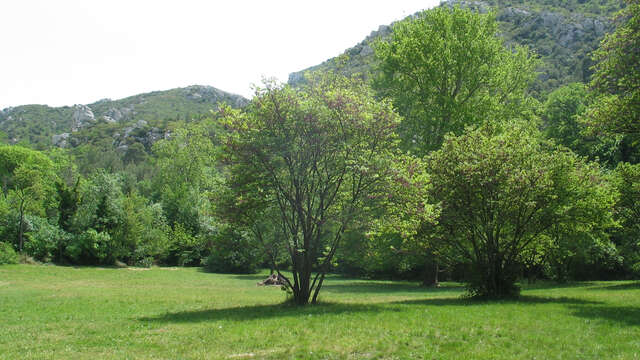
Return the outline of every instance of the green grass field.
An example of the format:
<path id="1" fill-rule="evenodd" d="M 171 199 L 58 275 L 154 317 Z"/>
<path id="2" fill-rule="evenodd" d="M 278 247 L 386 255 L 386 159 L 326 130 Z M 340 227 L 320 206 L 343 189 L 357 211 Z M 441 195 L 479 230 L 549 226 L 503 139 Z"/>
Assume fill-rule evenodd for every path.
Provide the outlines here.
<path id="1" fill-rule="evenodd" d="M 230 275 L 208 274 L 194 268 L 154 268 L 150 270 L 19 265 L 0 266 L 0 359 L 243 359 L 247 358 L 376 359 L 640 359 L 640 282 L 595 282 L 564 285 L 541 284 L 524 290 L 519 301 L 479 302 L 462 299 L 463 289 L 453 283 L 437 289 L 424 289 L 411 282 L 368 281 L 329 277 L 321 295 L 324 304 L 300 308 L 284 305 L 285 295 L 279 288 L 255 286 L 265 275 Z"/>

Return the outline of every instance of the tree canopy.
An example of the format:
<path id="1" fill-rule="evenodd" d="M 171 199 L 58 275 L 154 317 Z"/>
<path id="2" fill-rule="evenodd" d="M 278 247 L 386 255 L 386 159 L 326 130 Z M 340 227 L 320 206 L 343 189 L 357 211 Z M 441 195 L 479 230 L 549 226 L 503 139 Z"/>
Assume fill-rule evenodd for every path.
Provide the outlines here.
<path id="1" fill-rule="evenodd" d="M 380 95 L 391 98 L 397 111 L 404 117 L 401 128 L 401 133 L 405 148 L 421 154 L 438 149 L 447 133 L 452 132 L 459 135 L 467 125 L 477 125 L 488 119 L 519 117 L 528 110 L 526 92 L 527 85 L 534 79 L 536 62 L 526 49 L 518 46 L 507 48 L 497 34 L 497 24 L 493 14 L 481 14 L 457 7 L 440 7 L 422 12 L 394 25 L 390 39 L 377 41 L 374 46 L 376 56 L 379 60 L 379 75 L 373 83 Z"/>
<path id="2" fill-rule="evenodd" d="M 617 15 L 616 20 L 618 26 L 613 33 L 606 35 L 599 48 L 593 53 L 594 67 L 595 71 L 590 84 L 597 98 L 590 110 L 588 117 L 590 124 L 594 127 L 611 133 L 631 135 L 637 138 L 640 132 L 640 58 L 640 0 L 626 0 L 628 6 Z"/>

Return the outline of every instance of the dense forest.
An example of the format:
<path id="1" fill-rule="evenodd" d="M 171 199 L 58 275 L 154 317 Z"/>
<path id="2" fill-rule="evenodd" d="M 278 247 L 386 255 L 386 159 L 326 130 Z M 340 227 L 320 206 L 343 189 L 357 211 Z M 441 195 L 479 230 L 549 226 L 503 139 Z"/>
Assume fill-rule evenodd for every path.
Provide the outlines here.
<path id="1" fill-rule="evenodd" d="M 640 279 L 640 54 L 640 1 L 546 1 L 447 2 L 382 29 L 352 50 L 307 72 L 292 74 L 289 84 L 266 81 L 250 101 L 212 88 L 199 86 L 63 108 L 29 105 L 0 111 L 2 195 L 0 199 L 0 264 L 22 261 L 63 264 L 149 267 L 153 265 L 203 266 L 213 272 L 251 273 L 264 266 L 278 273 L 298 304 L 316 301 L 326 273 L 334 272 L 373 278 L 421 278 L 426 286 L 447 279 L 464 281 L 472 295 L 498 297 L 517 295 L 519 280 Z"/>

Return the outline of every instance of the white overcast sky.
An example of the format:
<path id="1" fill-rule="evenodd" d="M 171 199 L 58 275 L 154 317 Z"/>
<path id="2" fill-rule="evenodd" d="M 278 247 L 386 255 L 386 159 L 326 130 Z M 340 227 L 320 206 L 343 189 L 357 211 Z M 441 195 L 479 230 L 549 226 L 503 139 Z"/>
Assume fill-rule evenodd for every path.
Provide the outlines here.
<path id="1" fill-rule="evenodd" d="M 171 1 L 123 0 L 0 0 L 0 108 L 28 104 L 44 104 L 55 106 L 91 103 L 102 98 L 117 99 L 140 93 L 198 84 L 215 86 L 221 90 L 251 96 L 251 84 L 260 82 L 262 77 L 274 77 L 286 82 L 289 73 L 317 64 L 358 43 L 379 26 L 439 4 L 440 0 L 353 1 L 345 0 L 304 1 L 300 0 L 231 0 L 221 1 L 175 0 Z"/>

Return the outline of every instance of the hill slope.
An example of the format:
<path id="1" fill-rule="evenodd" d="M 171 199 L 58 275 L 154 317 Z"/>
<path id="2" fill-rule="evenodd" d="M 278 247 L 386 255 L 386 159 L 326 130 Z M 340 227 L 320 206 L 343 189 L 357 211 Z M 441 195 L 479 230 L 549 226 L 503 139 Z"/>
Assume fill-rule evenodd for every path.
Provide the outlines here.
<path id="1" fill-rule="evenodd" d="M 51 107 L 44 105 L 25 105 L 0 110 L 0 131 L 5 132 L 12 143 L 26 141 L 38 148 L 45 148 L 55 145 L 64 147 L 68 145 L 73 134 L 101 123 L 111 124 L 113 128 L 127 129 L 138 124 L 154 123 L 161 120 L 184 119 L 191 116 L 206 114 L 220 103 L 225 102 L 234 107 L 242 107 L 249 101 L 243 97 L 208 86 L 195 85 L 187 87 L 141 94 L 118 100 L 104 99 L 91 104 L 59 107 Z"/>
<path id="2" fill-rule="evenodd" d="M 589 53 L 595 49 L 605 34 L 612 30 L 612 23 L 609 19 L 611 15 L 623 7 L 623 0 L 537 0 L 533 1 L 503 0 L 469 1 L 463 0 L 449 0 L 440 6 L 463 6 L 483 13 L 494 11 L 499 22 L 500 34 L 507 44 L 518 44 L 527 46 L 539 55 L 542 61 L 539 79 L 534 83 L 532 91 L 540 96 L 564 84 L 577 81 L 586 81 L 591 75 Z M 341 70 L 348 74 L 361 73 L 366 75 L 375 65 L 371 45 L 377 38 L 390 36 L 391 26 L 383 25 L 360 43 L 344 52 L 348 59 L 340 63 Z M 335 68 L 335 57 L 323 63 L 301 71 L 289 74 L 289 83 L 294 84 L 301 82 L 305 71 Z"/>

